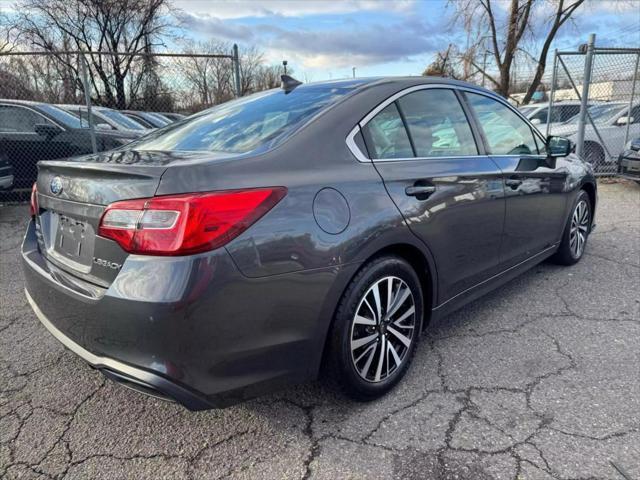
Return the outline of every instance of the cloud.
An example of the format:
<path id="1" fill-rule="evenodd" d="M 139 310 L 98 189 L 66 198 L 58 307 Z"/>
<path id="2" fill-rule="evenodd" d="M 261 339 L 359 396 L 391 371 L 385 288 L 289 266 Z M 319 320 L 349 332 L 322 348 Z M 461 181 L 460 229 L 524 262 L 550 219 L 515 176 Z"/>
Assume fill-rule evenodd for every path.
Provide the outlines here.
<path id="1" fill-rule="evenodd" d="M 304 65 L 310 68 L 343 67 L 358 64 L 377 64 L 407 60 L 411 57 L 439 49 L 447 41 L 436 27 L 420 21 L 411 19 L 387 24 L 368 25 L 365 27 L 349 24 L 328 31 L 296 30 L 275 29 L 275 34 L 268 44 L 271 49 L 284 51 L 302 57 Z"/>
<path id="2" fill-rule="evenodd" d="M 329 27 L 319 28 L 311 21 L 292 26 L 280 26 L 266 19 L 250 26 L 234 21 L 224 20 L 211 16 L 182 13 L 181 18 L 185 32 L 196 32 L 208 38 L 232 41 L 247 45 L 255 45 L 266 53 L 267 59 L 278 59 L 287 58 L 304 67 L 313 69 L 349 67 L 355 65 L 370 65 L 406 61 L 412 57 L 433 52 L 452 41 L 452 33 L 440 24 L 433 25 L 412 16 L 402 16 L 399 20 L 385 21 L 386 17 L 380 17 L 376 23 L 370 22 L 364 25 L 348 17 L 342 21 Z"/>
<path id="3" fill-rule="evenodd" d="M 209 37 L 214 37 L 219 39 L 242 42 L 248 42 L 253 40 L 255 36 L 255 30 L 249 26 L 230 22 L 205 14 L 197 15 L 190 12 L 180 11 L 176 15 L 181 27 L 187 35 L 191 33 L 199 33 Z"/>
<path id="4" fill-rule="evenodd" d="M 176 0 L 175 6 L 185 11 L 191 12 L 197 15 L 208 15 L 222 19 L 233 19 L 251 17 L 271 17 L 275 16 L 294 17 L 323 14 L 340 14 L 369 11 L 404 12 L 411 10 L 416 5 L 416 0 L 344 0 L 340 1 L 320 0 L 211 0 L 207 1 L 193 0 Z"/>

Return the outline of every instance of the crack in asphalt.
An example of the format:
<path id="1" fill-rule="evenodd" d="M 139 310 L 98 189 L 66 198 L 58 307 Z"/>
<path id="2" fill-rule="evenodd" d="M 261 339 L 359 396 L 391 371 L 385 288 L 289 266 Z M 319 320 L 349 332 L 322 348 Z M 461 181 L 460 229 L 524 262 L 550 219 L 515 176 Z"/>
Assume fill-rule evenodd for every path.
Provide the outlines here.
<path id="1" fill-rule="evenodd" d="M 400 458 L 408 452 L 418 455 L 432 454 L 437 466 L 438 479 L 448 477 L 449 454 L 456 453 L 489 460 L 505 457 L 515 460 L 515 470 L 510 471 L 513 479 L 520 479 L 526 469 L 540 471 L 557 480 L 592 480 L 599 477 L 581 477 L 563 473 L 562 466 L 554 463 L 552 453 L 541 436 L 542 432 L 554 432 L 579 441 L 600 442 L 618 441 L 624 446 L 628 437 L 640 431 L 639 427 L 629 426 L 605 435 L 592 435 L 582 432 L 569 432 L 559 426 L 552 412 L 538 411 L 532 404 L 532 396 L 546 381 L 571 371 L 580 373 L 582 366 L 558 337 L 548 332 L 542 323 L 549 319 L 558 319 L 601 323 L 605 325 L 640 325 L 640 317 L 620 318 L 620 311 L 612 316 L 593 316 L 572 304 L 565 294 L 573 279 L 567 279 L 546 290 L 561 302 L 548 312 L 536 310 L 530 317 L 514 325 L 478 331 L 474 328 L 460 332 L 442 330 L 444 334 L 435 336 L 429 331 L 421 338 L 429 347 L 429 353 L 415 357 L 417 361 L 434 361 L 439 388 L 420 387 L 416 397 L 403 405 L 383 409 L 372 426 L 362 427 L 356 439 L 338 434 L 334 428 L 320 436 L 314 431 L 320 408 L 333 399 L 321 398 L 309 406 L 289 399 L 257 400 L 256 403 L 277 407 L 277 403 L 287 404 L 300 410 L 305 423 L 297 426 L 309 443 L 298 465 L 303 473 L 300 478 L 308 479 L 317 474 L 323 451 L 323 442 L 330 440 L 349 442 L 357 446 L 380 449 Z M 23 392 L 32 376 L 50 369 L 53 376 L 67 352 L 63 349 L 52 358 L 41 358 L 36 366 L 25 371 L 16 368 L 8 354 L 0 357 L 3 384 L 0 388 L 0 420 L 16 429 L 3 434 L 0 447 L 8 446 L 8 458 L 0 458 L 0 477 L 5 478 L 14 469 L 24 468 L 45 478 L 62 479 L 91 460 L 106 458 L 122 462 L 141 460 L 184 461 L 187 466 L 187 478 L 198 478 L 197 468 L 207 452 L 234 440 L 245 442 L 249 446 L 258 429 L 249 423 L 212 443 L 206 442 L 188 454 L 158 451 L 146 454 L 134 451 L 129 455 L 100 451 L 79 454 L 72 449 L 70 434 L 77 426 L 79 416 L 94 398 L 104 395 L 105 378 L 73 406 L 70 411 L 51 406 L 35 406 Z M 442 345 L 460 338 L 483 338 L 508 339 L 510 335 L 539 335 L 548 340 L 543 343 L 544 353 L 557 356 L 550 369 L 538 375 L 529 374 L 523 387 L 485 386 L 467 386 L 453 389 L 448 383 L 451 367 L 446 366 Z M 459 403 L 446 414 L 446 428 L 437 449 L 409 447 L 402 448 L 380 443 L 385 437 L 385 427 L 402 428 L 392 422 L 405 412 L 416 408 L 425 427 L 439 411 L 420 412 L 420 406 L 433 395 L 444 395 Z M 16 457 L 17 441 L 23 437 L 29 421 L 36 412 L 47 412 L 65 419 L 54 438 L 48 438 L 44 451 L 28 461 Z M 521 432 L 494 420 L 485 412 L 482 399 L 473 395 L 479 393 L 524 396 L 524 402 L 516 411 L 532 416 L 531 423 Z M 480 446 L 476 437 L 463 446 L 456 442 L 463 419 L 476 436 L 485 427 L 493 429 L 506 447 L 489 450 Z M 620 231 L 634 222 L 622 221 L 608 223 L 593 234 L 599 242 L 606 241 L 608 234 Z M 31 316 L 14 315 L 10 318 L 3 318 L 0 334 L 7 335 Z M 253 462 L 248 446 L 244 460 L 227 467 L 219 476 L 233 476 L 242 472 L 246 462 Z M 586 256 L 623 266 L 631 266 L 634 271 L 639 265 L 589 252 Z M 14 254 L 16 245 L 0 250 L 1 255 Z M 61 469 L 54 471 L 45 462 L 57 460 Z M 143 417 L 151 407 L 143 406 L 137 417 L 141 423 Z M 3 225 L 12 224 L 18 232 L 21 221 L 3 221 Z M 163 419 L 165 424 L 182 411 L 176 410 Z M 13 342 L 18 352 L 27 336 Z M 23 380 L 5 388 L 4 379 Z M 548 276 L 560 278 L 558 270 L 551 270 Z M 638 279 L 625 270 L 625 276 L 634 281 Z M 611 478 L 615 478 L 616 472 L 611 468 Z M 330 418 L 331 423 L 339 420 Z"/>

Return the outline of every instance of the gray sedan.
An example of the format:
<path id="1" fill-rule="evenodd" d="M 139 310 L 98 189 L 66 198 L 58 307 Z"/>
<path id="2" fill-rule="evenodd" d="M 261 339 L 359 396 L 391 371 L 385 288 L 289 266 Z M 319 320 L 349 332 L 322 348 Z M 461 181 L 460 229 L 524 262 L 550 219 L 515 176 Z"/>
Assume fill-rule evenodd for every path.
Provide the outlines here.
<path id="1" fill-rule="evenodd" d="M 544 139 L 516 109 L 489 91 L 460 82 L 434 78 L 357 79 L 302 85 L 285 75 L 281 88 L 242 98 L 199 113 L 108 153 L 41 163 L 32 197 L 31 216 L 22 248 L 27 298 L 42 323 L 58 340 L 110 378 L 143 392 L 177 401 L 192 409 L 222 407 L 289 384 L 313 379 L 324 368 L 352 397 L 366 401 L 383 395 L 397 384 L 409 368 L 420 335 L 433 320 L 490 291 L 547 258 L 569 266 L 582 258 L 596 209 L 596 185 L 591 167 L 572 154 L 570 141 L 556 137 Z"/>

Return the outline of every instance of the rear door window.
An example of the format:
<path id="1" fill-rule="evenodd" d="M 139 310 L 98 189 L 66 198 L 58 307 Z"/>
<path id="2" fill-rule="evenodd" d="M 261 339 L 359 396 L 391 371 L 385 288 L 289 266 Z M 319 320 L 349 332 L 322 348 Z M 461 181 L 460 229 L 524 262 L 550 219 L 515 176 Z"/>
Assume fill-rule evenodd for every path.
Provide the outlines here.
<path id="1" fill-rule="evenodd" d="M 29 109 L 18 106 L 8 105 L 0 105 L 0 132 L 11 133 L 35 133 L 35 126 L 38 124 L 52 124 L 45 117 Z"/>
<path id="2" fill-rule="evenodd" d="M 370 154 L 373 159 L 387 159 L 410 158 L 414 157 L 412 146 L 401 116 L 395 103 L 391 103 L 381 111 L 364 126 L 363 131 Z"/>
<path id="3" fill-rule="evenodd" d="M 416 157 L 465 156 L 477 155 L 478 151 L 473 135 L 465 114 L 454 92 L 446 89 L 426 89 L 407 94 L 398 100 L 401 112 L 404 116 L 416 153 Z"/>
<path id="4" fill-rule="evenodd" d="M 539 153 L 533 132 L 528 123 L 505 105 L 487 96 L 470 93 L 466 93 L 469 103 L 473 109 L 480 125 L 484 132 L 491 155 L 538 155 Z"/>

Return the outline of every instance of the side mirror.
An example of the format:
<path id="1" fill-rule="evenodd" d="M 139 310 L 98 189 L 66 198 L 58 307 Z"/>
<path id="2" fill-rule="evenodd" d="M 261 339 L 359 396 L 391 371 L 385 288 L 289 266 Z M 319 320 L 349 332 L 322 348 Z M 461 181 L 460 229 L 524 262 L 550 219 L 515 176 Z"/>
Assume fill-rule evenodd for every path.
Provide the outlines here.
<path id="1" fill-rule="evenodd" d="M 540 119 L 539 118 L 535 118 L 531 120 L 530 121 L 532 125 L 540 125 L 542 123 Z"/>
<path id="2" fill-rule="evenodd" d="M 628 124 L 632 124 L 634 121 L 635 120 L 634 117 L 628 116 L 622 116 L 617 119 L 615 123 L 617 124 L 615 125 L 623 126 Z"/>
<path id="3" fill-rule="evenodd" d="M 552 158 L 565 157 L 569 155 L 573 151 L 574 145 L 572 141 L 566 138 L 555 136 L 549 136 L 547 139 L 547 147 L 548 157 Z"/>
<path id="4" fill-rule="evenodd" d="M 39 135 L 45 137 L 49 139 L 59 134 L 62 130 L 58 127 L 52 124 L 35 124 L 34 131 Z"/>
<path id="5" fill-rule="evenodd" d="M 109 124 L 105 123 L 99 123 L 95 125 L 95 128 L 98 130 L 111 130 L 115 129 Z"/>

